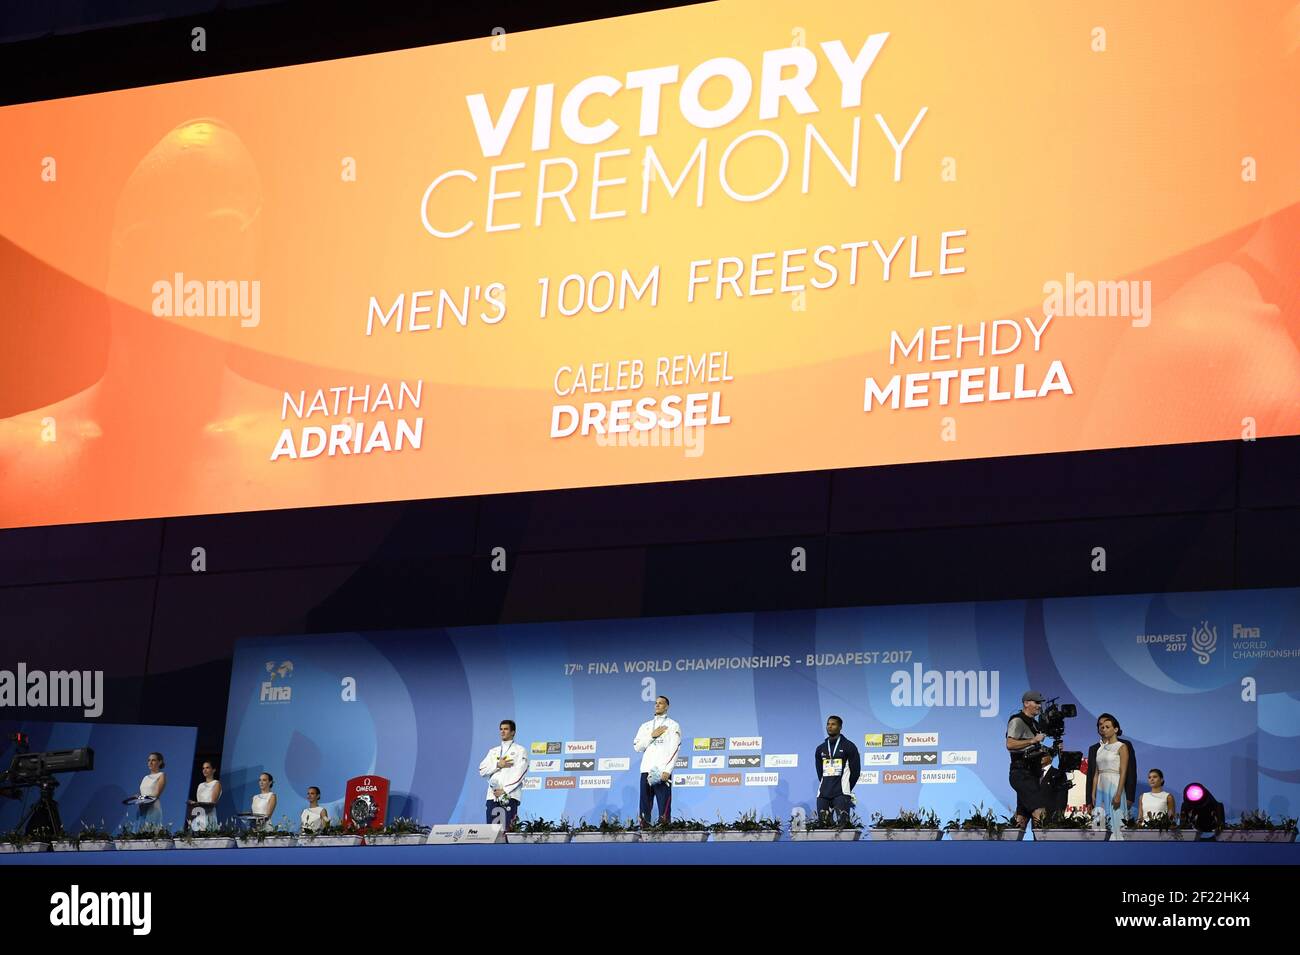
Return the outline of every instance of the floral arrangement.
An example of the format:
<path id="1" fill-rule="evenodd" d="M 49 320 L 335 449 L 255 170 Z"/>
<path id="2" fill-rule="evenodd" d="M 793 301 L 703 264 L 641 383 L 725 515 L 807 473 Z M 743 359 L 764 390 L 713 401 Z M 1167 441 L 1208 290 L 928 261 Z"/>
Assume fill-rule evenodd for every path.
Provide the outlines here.
<path id="1" fill-rule="evenodd" d="M 1297 819 L 1283 816 L 1279 817 L 1276 822 L 1267 811 L 1260 809 L 1243 812 L 1239 820 L 1234 823 L 1225 823 L 1224 829 L 1233 830 L 1294 832 L 1297 830 Z"/>
<path id="2" fill-rule="evenodd" d="M 982 803 L 975 807 L 969 817 L 958 817 L 950 821 L 944 826 L 945 830 L 975 831 L 982 830 L 992 835 L 998 835 L 1005 829 L 1014 825 L 1013 821 L 1007 817 L 999 817 L 993 810 L 985 808 Z"/>
<path id="3" fill-rule="evenodd" d="M 512 832 L 537 835 L 545 834 L 571 832 L 573 828 L 567 817 L 563 817 L 557 822 L 540 818 L 532 819 L 524 819 L 516 817 L 510 830 Z"/>

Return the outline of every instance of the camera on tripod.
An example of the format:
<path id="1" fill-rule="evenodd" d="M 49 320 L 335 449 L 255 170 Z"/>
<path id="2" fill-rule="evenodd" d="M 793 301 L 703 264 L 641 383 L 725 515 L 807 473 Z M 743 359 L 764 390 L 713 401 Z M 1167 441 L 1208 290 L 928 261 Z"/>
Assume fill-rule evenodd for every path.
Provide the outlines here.
<path id="1" fill-rule="evenodd" d="M 39 798 L 18 828 L 28 835 L 43 830 L 55 836 L 62 832 L 61 818 L 52 792 L 59 784 L 53 774 L 91 770 L 94 766 L 94 753 L 91 747 L 83 747 L 71 750 L 30 753 L 30 739 L 26 734 L 19 732 L 10 735 L 8 742 L 16 744 L 16 752 L 7 771 L 0 772 L 0 796 L 16 799 L 22 798 L 22 790 L 32 787 L 39 787 Z"/>

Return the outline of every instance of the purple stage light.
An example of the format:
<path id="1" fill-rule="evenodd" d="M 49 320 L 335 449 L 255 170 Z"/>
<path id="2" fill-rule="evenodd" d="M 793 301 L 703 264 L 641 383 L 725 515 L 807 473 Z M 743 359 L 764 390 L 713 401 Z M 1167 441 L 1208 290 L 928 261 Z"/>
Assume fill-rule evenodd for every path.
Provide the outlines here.
<path id="1" fill-rule="evenodd" d="M 1185 789 L 1184 796 L 1185 802 L 1198 802 L 1204 797 L 1205 793 L 1203 787 L 1198 784 L 1191 784 Z"/>

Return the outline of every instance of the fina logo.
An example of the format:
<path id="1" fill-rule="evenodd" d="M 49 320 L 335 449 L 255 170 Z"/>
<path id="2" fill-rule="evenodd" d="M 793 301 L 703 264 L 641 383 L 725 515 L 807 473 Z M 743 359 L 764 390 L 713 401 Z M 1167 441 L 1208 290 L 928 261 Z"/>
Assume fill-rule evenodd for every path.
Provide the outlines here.
<path id="1" fill-rule="evenodd" d="M 286 680 L 293 675 L 294 665 L 291 661 L 284 661 L 277 666 L 274 661 L 267 661 L 264 667 L 270 678 L 261 684 L 260 697 L 260 703 L 286 703 L 291 702 L 292 688 L 286 685 L 275 686 L 276 679 Z"/>
<path id="2" fill-rule="evenodd" d="M 1191 635 L 1191 646 L 1198 659 L 1199 663 L 1203 665 L 1208 664 L 1217 647 L 1217 629 L 1210 624 L 1208 620 L 1203 620 L 1199 626 L 1193 628 Z"/>

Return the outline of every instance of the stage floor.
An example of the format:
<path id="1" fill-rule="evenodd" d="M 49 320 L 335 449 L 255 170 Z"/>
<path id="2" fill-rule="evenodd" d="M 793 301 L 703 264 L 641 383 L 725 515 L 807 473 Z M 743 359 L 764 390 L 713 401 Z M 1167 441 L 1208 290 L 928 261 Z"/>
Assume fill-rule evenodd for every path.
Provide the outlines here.
<path id="1" fill-rule="evenodd" d="M 0 855 L 0 866 L 265 865 L 711 865 L 1022 865 L 1027 862 L 1038 864 L 1168 866 L 1263 865 L 1294 865 L 1300 862 L 1300 844 L 1151 843 L 945 842 L 929 843 L 820 843 L 798 842 L 756 843 L 525 845 L 226 849 L 36 853 Z"/>

